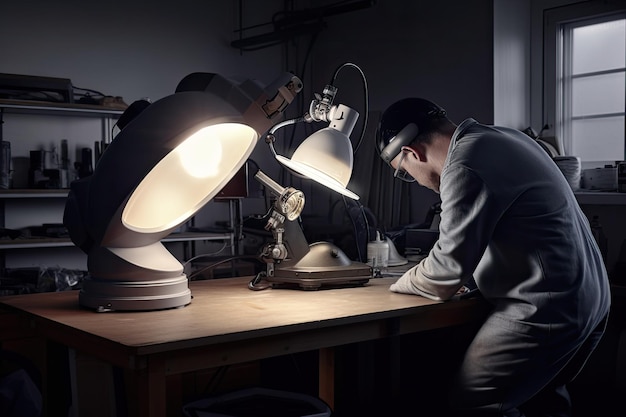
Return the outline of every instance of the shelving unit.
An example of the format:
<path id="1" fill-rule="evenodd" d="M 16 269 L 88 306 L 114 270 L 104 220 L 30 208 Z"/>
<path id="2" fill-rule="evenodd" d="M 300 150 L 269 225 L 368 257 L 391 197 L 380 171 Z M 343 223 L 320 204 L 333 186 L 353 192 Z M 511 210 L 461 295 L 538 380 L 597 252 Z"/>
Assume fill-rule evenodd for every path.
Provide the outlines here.
<path id="1" fill-rule="evenodd" d="M 100 106 L 65 103 L 61 104 L 57 103 L 33 102 L 0 99 L 0 122 L 4 121 L 4 114 L 23 114 L 35 116 L 40 115 L 58 117 L 84 117 L 101 119 L 102 130 L 101 134 L 102 142 L 109 143 L 112 139 L 112 132 L 116 120 L 124 111 Z M 62 200 L 54 204 L 58 212 L 58 206 L 63 207 L 62 201 L 68 196 L 69 189 L 10 189 L 0 191 L 0 228 L 16 228 L 15 224 L 7 224 L 6 210 L 8 206 L 19 204 L 27 200 L 32 200 L 33 205 L 42 200 L 49 202 L 55 200 Z M 41 250 L 52 248 L 69 248 L 75 246 L 69 238 L 39 237 L 25 238 L 19 237 L 15 239 L 2 237 L 0 241 L 0 271 L 4 271 L 6 267 L 6 254 L 11 251 Z M 184 255 L 186 259 L 192 256 L 195 242 L 202 241 L 217 241 L 228 242 L 232 249 L 236 247 L 236 235 L 234 231 L 221 233 L 187 232 L 173 233 L 161 241 L 165 243 L 183 242 L 184 246 Z M 62 223 L 62 214 L 58 214 L 58 223 Z M 2 138 L 2 125 L 0 125 L 0 138 Z M 41 222 L 32 222 L 38 224 Z"/>
<path id="2" fill-rule="evenodd" d="M 93 105 L 0 99 L 0 138 L 11 141 L 12 148 L 18 148 L 11 158 L 29 159 L 27 149 L 37 148 L 37 143 L 47 136 L 47 123 L 52 122 L 56 127 L 68 122 L 73 128 L 77 123 L 82 127 L 85 119 L 95 119 L 89 123 L 89 132 L 94 131 L 93 136 L 105 144 L 111 141 L 114 124 L 124 110 Z M 0 191 L 0 227 L 10 229 L 21 229 L 46 223 L 62 223 L 62 213 L 64 201 L 68 194 L 68 189 L 9 189 Z M 71 253 L 71 260 L 81 259 L 78 251 L 69 251 L 74 246 L 69 238 L 44 237 L 35 236 L 12 239 L 4 236 L 0 241 L 0 268 L 4 273 L 8 259 L 14 265 L 22 265 L 27 257 L 40 258 L 61 257 L 58 263 L 63 266 L 65 254 Z M 22 134 L 16 141 L 14 134 L 6 138 L 3 131 L 8 126 Z M 25 126 L 25 116 L 34 121 Z M 56 118 L 66 118 L 58 123 Z M 21 130 L 25 127 L 29 128 L 25 133 Z M 16 262 L 15 257 L 23 260 Z"/>
<path id="3" fill-rule="evenodd" d="M 0 99 L 0 108 L 7 112 L 16 113 L 36 114 L 36 113 L 49 115 L 53 114 L 62 115 L 83 115 L 91 118 L 95 115 L 99 117 L 103 116 L 118 117 L 124 112 L 121 109 L 111 108 L 95 105 L 70 103 L 61 103 L 18 100 Z"/>
<path id="4" fill-rule="evenodd" d="M 115 121 L 123 112 L 123 110 L 94 105 L 66 103 L 32 102 L 28 101 L 0 99 L 0 122 L 3 121 L 4 114 L 16 114 L 39 115 L 66 117 L 70 116 L 79 117 L 100 118 L 102 122 L 102 137 L 104 142 L 110 142 L 111 138 L 111 134 Z"/>

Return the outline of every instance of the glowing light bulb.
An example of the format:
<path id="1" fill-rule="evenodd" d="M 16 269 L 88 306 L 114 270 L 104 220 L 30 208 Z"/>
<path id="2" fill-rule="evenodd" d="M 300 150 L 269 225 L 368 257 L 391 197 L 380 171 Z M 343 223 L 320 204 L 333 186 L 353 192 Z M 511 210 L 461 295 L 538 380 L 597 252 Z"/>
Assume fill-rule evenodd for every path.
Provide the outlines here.
<path id="1" fill-rule="evenodd" d="M 218 133 L 212 125 L 201 129 L 192 135 L 175 150 L 179 155 L 182 167 L 192 176 L 198 178 L 206 178 L 216 176 L 219 171 L 219 164 L 222 159 L 223 150 L 220 139 L 211 138 Z"/>

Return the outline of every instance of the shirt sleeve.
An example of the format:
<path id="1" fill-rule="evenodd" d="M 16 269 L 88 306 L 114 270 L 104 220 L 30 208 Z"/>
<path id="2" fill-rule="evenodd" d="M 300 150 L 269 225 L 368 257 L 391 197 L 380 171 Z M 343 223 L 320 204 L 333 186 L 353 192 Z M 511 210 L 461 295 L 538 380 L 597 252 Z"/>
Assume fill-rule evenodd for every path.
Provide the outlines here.
<path id="1" fill-rule="evenodd" d="M 447 168 L 442 176 L 441 191 L 442 207 L 439 238 L 427 257 L 416 266 L 405 273 L 389 290 L 420 295 L 437 300 L 446 300 L 452 298 L 456 293 L 472 276 L 484 253 L 500 214 L 496 204 L 486 185 L 478 175 L 470 169 L 461 165 Z"/>

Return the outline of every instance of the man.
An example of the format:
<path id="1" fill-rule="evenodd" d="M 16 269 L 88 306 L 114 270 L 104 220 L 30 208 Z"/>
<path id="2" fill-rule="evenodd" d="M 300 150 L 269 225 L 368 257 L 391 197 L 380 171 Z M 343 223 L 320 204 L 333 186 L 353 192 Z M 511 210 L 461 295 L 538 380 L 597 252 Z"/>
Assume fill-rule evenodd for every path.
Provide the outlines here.
<path id="1" fill-rule="evenodd" d="M 468 347 L 450 391 L 451 407 L 462 415 L 499 416 L 570 416 L 571 403 L 565 386 L 579 371 L 603 335 L 610 304 L 609 284 L 602 257 L 584 216 L 566 179 L 546 152 L 531 138 L 513 129 L 483 125 L 469 118 L 457 126 L 447 118 L 445 110 L 425 99 L 409 98 L 394 103 L 384 112 L 377 132 L 380 155 L 395 171 L 395 177 L 415 181 L 441 195 L 440 236 L 428 256 L 391 286 L 391 291 L 422 296 L 438 300 L 449 300 L 471 279 L 493 308 Z"/>

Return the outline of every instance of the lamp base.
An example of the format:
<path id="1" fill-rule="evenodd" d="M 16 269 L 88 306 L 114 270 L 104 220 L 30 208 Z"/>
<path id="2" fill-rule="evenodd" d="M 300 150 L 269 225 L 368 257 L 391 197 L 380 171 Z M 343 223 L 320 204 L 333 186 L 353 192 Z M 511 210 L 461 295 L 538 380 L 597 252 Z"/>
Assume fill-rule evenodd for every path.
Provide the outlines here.
<path id="1" fill-rule="evenodd" d="M 368 282 L 373 275 L 372 268 L 366 264 L 352 261 L 336 246 L 327 242 L 318 242 L 311 245 L 308 253 L 296 262 L 289 260 L 284 261 L 274 266 L 273 273 L 264 278 L 275 287 L 293 287 L 305 290 L 315 290 L 325 287 L 342 287 L 359 286 Z"/>
<path id="2" fill-rule="evenodd" d="M 176 278 L 151 281 L 114 281 L 98 279 L 93 277 L 87 277 L 82 284 L 82 288 L 79 293 L 79 304 L 84 307 L 92 309 L 98 312 L 117 311 L 144 311 L 168 309 L 186 306 L 191 302 L 191 292 L 188 287 L 188 278 L 184 275 Z"/>

